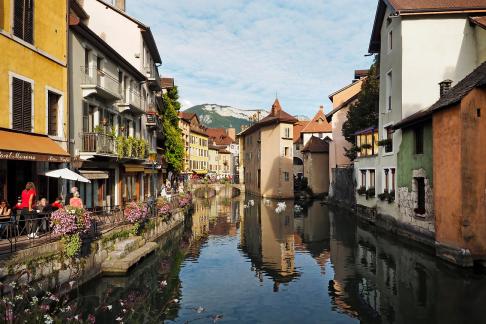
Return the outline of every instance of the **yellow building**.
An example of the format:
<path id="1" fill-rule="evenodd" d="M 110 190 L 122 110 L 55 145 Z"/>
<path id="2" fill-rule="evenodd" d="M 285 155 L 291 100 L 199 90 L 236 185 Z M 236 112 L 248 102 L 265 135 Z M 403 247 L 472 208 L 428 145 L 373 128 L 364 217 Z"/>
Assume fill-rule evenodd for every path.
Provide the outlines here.
<path id="1" fill-rule="evenodd" d="M 2 57 L 0 64 L 0 124 L 2 131 L 0 138 L 0 177 L 1 181 L 0 198 L 7 198 L 12 204 L 27 180 L 32 181 L 38 186 L 39 195 L 45 195 L 56 192 L 58 186 L 50 185 L 45 178 L 38 175 L 50 168 L 60 168 L 55 164 L 69 162 L 68 150 L 67 77 L 67 0 L 36 1 L 32 0 L 2 0 L 0 4 L 0 50 Z M 15 179 L 9 175 L 15 174 Z"/>
<path id="2" fill-rule="evenodd" d="M 183 169 L 183 173 L 191 173 L 190 164 L 190 130 L 191 120 L 194 114 L 182 112 L 179 112 L 179 121 L 178 125 L 181 130 L 182 134 L 182 138 L 184 143 L 184 152 Z"/>
<path id="3" fill-rule="evenodd" d="M 192 172 L 197 174 L 204 175 L 208 173 L 209 152 L 208 143 L 208 136 L 206 130 L 204 126 L 200 124 L 198 117 L 194 114 L 191 119 L 190 128 L 190 156 L 189 167 Z"/>

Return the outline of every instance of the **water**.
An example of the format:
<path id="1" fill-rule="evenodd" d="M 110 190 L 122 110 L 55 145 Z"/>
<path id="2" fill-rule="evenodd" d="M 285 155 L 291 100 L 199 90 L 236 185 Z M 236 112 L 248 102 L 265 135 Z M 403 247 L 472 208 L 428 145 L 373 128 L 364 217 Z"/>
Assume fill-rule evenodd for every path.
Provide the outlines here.
<path id="1" fill-rule="evenodd" d="M 276 214 L 276 201 L 262 200 L 247 197 L 245 201 L 217 197 L 210 200 L 198 200 L 192 218 L 182 227 L 160 242 L 160 249 L 137 266 L 127 277 L 102 278 L 88 284 L 79 291 L 78 302 L 85 313 L 95 313 L 98 322 L 114 322 L 117 318 L 126 322 L 140 323 L 177 322 L 211 323 L 215 321 L 243 323 L 486 323 L 482 308 L 486 303 L 486 276 L 473 270 L 464 271 L 438 260 L 428 251 L 407 245 L 363 225 L 358 225 L 354 216 L 314 202 L 299 212 L 290 201 L 284 212 Z M 254 205 L 247 207 L 249 199 L 254 200 Z"/>

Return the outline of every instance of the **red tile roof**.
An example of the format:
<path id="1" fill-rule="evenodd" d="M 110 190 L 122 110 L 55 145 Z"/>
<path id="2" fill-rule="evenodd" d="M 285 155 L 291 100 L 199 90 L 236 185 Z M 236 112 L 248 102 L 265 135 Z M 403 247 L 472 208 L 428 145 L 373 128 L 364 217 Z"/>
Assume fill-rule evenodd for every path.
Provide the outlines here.
<path id="1" fill-rule="evenodd" d="M 299 121 L 293 125 L 293 142 L 296 143 L 300 140 L 301 136 L 301 132 L 305 126 L 310 122 L 308 121 Z"/>
<path id="2" fill-rule="evenodd" d="M 207 131 L 208 136 L 213 140 L 216 145 L 222 145 L 226 146 L 231 144 L 234 143 L 233 139 L 227 135 L 227 130 L 224 128 L 208 128 Z"/>
<path id="3" fill-rule="evenodd" d="M 304 133 L 328 133 L 332 132 L 332 127 L 328 122 L 324 113 L 324 109 L 322 105 L 319 109 L 319 110 L 312 120 L 305 126 L 301 132 Z"/>
<path id="4" fill-rule="evenodd" d="M 195 113 L 179 112 L 178 114 L 179 118 L 189 123 L 190 123 L 191 119 L 195 116 L 197 115 Z"/>
<path id="5" fill-rule="evenodd" d="M 302 152 L 319 153 L 328 153 L 329 151 L 329 144 L 326 140 L 318 138 L 319 137 L 312 136 L 302 150 Z"/>
<path id="6" fill-rule="evenodd" d="M 272 106 L 271 113 L 258 122 L 252 125 L 240 133 L 239 135 L 244 135 L 252 133 L 257 130 L 265 126 L 281 123 L 286 123 L 295 124 L 299 120 L 283 110 L 278 99 L 277 98 Z"/>

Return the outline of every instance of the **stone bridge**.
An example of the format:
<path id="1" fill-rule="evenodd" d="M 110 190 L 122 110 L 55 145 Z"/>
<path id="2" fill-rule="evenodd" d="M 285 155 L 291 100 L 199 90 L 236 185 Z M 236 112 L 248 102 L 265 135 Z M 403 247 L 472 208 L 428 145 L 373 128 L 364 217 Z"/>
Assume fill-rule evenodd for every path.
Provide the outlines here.
<path id="1" fill-rule="evenodd" d="M 210 184 L 192 184 L 192 189 L 197 197 L 199 192 L 201 196 L 206 197 L 211 197 L 217 195 L 223 194 L 230 197 L 235 197 L 240 195 L 245 192 L 245 188 L 244 184 L 233 184 L 229 183 L 225 184 L 215 183 Z M 205 190 L 205 193 L 201 193 L 201 190 Z"/>

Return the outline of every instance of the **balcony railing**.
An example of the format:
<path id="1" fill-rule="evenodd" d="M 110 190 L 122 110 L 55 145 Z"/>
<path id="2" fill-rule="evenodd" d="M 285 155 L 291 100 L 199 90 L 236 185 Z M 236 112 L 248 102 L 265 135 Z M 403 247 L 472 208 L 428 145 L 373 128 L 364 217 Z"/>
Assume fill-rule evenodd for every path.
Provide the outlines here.
<path id="1" fill-rule="evenodd" d="M 116 98 L 121 98 L 120 84 L 116 78 L 108 73 L 93 67 L 89 67 L 81 66 L 82 80 L 82 85 L 86 87 L 87 86 L 92 86 L 97 87 L 103 90 L 112 96 Z"/>
<path id="2" fill-rule="evenodd" d="M 115 147 L 115 142 L 113 137 L 105 134 L 95 133 L 82 133 L 82 144 L 83 152 L 88 152 L 93 153 L 114 155 L 116 154 Z"/>

